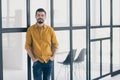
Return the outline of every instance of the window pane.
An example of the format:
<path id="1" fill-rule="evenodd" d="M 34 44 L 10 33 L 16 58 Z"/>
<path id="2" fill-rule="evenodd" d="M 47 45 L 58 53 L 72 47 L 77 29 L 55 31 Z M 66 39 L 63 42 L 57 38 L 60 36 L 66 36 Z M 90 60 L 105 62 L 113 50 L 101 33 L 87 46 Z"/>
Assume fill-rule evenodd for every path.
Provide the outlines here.
<path id="1" fill-rule="evenodd" d="M 69 26 L 69 0 L 54 0 L 54 26 L 57 27 L 62 27 Z"/>
<path id="2" fill-rule="evenodd" d="M 91 45 L 91 79 L 93 79 L 97 77 L 99 77 L 100 73 L 100 42 L 96 41 L 98 42 L 92 42 Z"/>
<path id="3" fill-rule="evenodd" d="M 83 30 L 74 30 L 73 33 L 73 48 L 76 49 L 77 49 L 78 53 L 80 49 L 81 51 L 81 49 L 86 47 L 86 30 L 84 29 L 85 30 L 81 29 Z"/>
<path id="4" fill-rule="evenodd" d="M 70 44 L 69 40 L 70 42 L 69 38 L 70 40 L 69 35 L 69 31 L 56 31 L 57 39 L 58 39 L 59 47 L 58 51 L 57 51 L 54 63 L 55 63 L 54 70 L 55 68 L 55 75 L 54 73 L 55 77 L 55 80 L 71 80 L 69 79 L 70 77 L 70 64 L 66 64 L 67 63 L 63 61 L 65 61 L 67 56 L 68 56 L 70 51 L 69 47 L 70 45 L 68 44 Z M 70 61 L 70 60 L 69 58 L 67 62 L 69 63 Z"/>
<path id="5" fill-rule="evenodd" d="M 120 29 L 116 28 L 117 29 L 113 29 L 113 71 L 119 70 L 120 68 Z"/>
<path id="6" fill-rule="evenodd" d="M 56 31 L 56 35 L 58 40 L 59 46 L 58 52 L 61 51 L 59 52 L 69 50 L 70 46 L 69 48 L 70 44 L 69 46 L 70 42 L 69 44 L 70 39 L 69 36 L 69 31 Z M 64 41 L 63 39 L 64 37 Z"/>
<path id="7" fill-rule="evenodd" d="M 120 0 L 113 0 L 113 24 L 116 25 L 120 25 L 120 8 L 119 10 L 120 6 Z"/>
<path id="8" fill-rule="evenodd" d="M 102 0 L 102 24 L 105 25 L 110 25 L 110 0 Z"/>
<path id="9" fill-rule="evenodd" d="M 100 25 L 100 0 L 91 0 L 91 5 L 90 3 L 91 7 L 90 5 L 91 9 L 91 14 L 90 12 L 91 16 L 91 24 L 92 26 L 99 25 Z"/>
<path id="10" fill-rule="evenodd" d="M 25 39 L 25 35 L 24 33 L 20 34 L 22 33 L 6 33 L 2 35 L 3 37 L 3 76 L 4 80 L 27 80 L 27 54 L 24 48 L 24 44 L 25 40 L 24 37 Z"/>
<path id="11" fill-rule="evenodd" d="M 85 26 L 86 24 L 86 1 L 84 0 L 74 0 L 73 3 L 73 25 L 76 26 Z"/>
<path id="12" fill-rule="evenodd" d="M 22 27 L 26 27 L 26 1 L 24 0 L 2 0 L 2 27 L 5 28 L 15 28 Z"/>
<path id="13" fill-rule="evenodd" d="M 73 80 L 86 80 L 86 30 L 84 29 L 85 30 L 81 29 L 83 30 L 74 30 L 73 33 L 73 49 L 77 49 L 73 63 L 73 73 L 74 71 L 73 76 Z"/>
<path id="14" fill-rule="evenodd" d="M 90 34 L 91 38 L 91 39 L 100 38 L 110 37 L 110 28 L 100 28 L 98 29 L 91 29 L 91 36 Z"/>
<path id="15" fill-rule="evenodd" d="M 110 40 L 104 40 L 102 43 L 102 73 L 103 75 L 109 73 L 110 73 Z"/>

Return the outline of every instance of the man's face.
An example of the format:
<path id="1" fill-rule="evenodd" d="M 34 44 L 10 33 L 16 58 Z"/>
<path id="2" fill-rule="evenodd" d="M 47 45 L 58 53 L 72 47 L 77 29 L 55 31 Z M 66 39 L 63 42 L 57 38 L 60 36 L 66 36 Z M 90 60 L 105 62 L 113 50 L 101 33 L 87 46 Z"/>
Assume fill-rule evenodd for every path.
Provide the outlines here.
<path id="1" fill-rule="evenodd" d="M 46 18 L 46 14 L 43 12 L 37 12 L 36 17 L 35 15 L 37 22 L 37 23 L 41 24 L 44 23 L 44 22 Z"/>

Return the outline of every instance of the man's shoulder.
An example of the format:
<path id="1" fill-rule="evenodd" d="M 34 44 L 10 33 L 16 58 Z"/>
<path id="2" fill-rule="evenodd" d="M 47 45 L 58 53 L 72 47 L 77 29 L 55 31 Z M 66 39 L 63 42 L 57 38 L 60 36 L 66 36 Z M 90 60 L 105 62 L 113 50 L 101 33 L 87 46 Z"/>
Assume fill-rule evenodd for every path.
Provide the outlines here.
<path id="1" fill-rule="evenodd" d="M 45 27 L 50 28 L 51 28 L 51 26 L 47 24 L 45 24 Z"/>
<path id="2" fill-rule="evenodd" d="M 45 24 L 45 27 L 48 29 L 52 29 L 50 30 L 54 29 L 49 25 Z"/>
<path id="3" fill-rule="evenodd" d="M 30 26 L 29 25 L 28 29 L 34 29 L 36 25 L 37 24 L 34 24 Z"/>

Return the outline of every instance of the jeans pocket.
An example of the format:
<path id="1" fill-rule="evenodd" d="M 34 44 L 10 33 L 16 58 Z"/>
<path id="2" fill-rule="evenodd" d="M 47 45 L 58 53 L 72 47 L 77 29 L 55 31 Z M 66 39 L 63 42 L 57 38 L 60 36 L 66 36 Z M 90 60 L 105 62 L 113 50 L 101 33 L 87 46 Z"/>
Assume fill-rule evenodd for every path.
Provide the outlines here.
<path id="1" fill-rule="evenodd" d="M 37 66 L 39 62 L 40 61 L 36 61 L 33 63 L 33 67 Z"/>
<path id="2" fill-rule="evenodd" d="M 53 62 L 55 60 L 53 59 L 49 59 L 49 61 Z"/>

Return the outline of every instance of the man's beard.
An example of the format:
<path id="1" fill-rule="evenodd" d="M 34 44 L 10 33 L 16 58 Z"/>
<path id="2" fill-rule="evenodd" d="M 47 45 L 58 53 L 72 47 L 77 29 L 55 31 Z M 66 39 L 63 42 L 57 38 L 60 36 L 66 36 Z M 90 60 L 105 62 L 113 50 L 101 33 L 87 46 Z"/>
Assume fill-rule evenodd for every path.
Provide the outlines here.
<path id="1" fill-rule="evenodd" d="M 43 19 L 37 19 L 37 23 L 41 24 L 45 22 L 44 21 Z"/>

